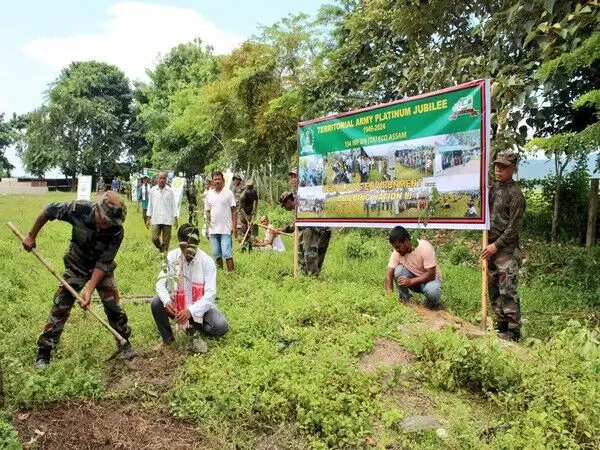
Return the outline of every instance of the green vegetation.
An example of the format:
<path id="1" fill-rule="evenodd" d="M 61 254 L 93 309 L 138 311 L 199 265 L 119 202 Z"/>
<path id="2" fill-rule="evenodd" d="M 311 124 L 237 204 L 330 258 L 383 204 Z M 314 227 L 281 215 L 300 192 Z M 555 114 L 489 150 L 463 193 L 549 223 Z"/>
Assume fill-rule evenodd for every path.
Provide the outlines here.
<path id="1" fill-rule="evenodd" d="M 260 436 L 272 434 L 277 445 L 289 448 L 340 448 L 399 446 L 403 448 L 522 448 L 597 446 L 600 422 L 596 406 L 600 400 L 600 351 L 597 333 L 564 318 L 549 331 L 552 316 L 536 316 L 529 311 L 559 312 L 561 308 L 594 308 L 591 295 L 586 301 L 572 294 L 597 288 L 592 265 L 578 265 L 586 255 L 553 266 L 557 285 L 550 285 L 543 268 L 559 255 L 548 248 L 531 249 L 521 288 L 525 322 L 524 331 L 533 349 L 501 347 L 492 335 L 472 341 L 451 328 L 432 333 L 413 311 L 383 293 L 383 275 L 390 249 L 384 230 L 339 231 L 334 235 L 321 279 L 292 278 L 292 254 L 236 253 L 236 274 L 219 273 L 219 305 L 231 324 L 231 331 L 221 339 L 209 340 L 209 354 L 189 357 L 177 367 L 174 388 L 157 397 L 141 394 L 146 407 L 169 407 L 172 415 L 191 420 L 213 448 L 234 442 L 241 448 L 253 448 Z M 14 430 L 8 424 L 12 412 L 67 398 L 102 399 L 121 394 L 122 401 L 137 402 L 136 395 L 115 393 L 107 387 L 111 363 L 103 361 L 115 349 L 113 339 L 94 320 L 75 308 L 68 323 L 58 352 L 47 370 L 34 372 L 35 340 L 48 313 L 56 281 L 32 256 L 24 252 L 5 226 L 0 229 L 0 288 L 4 294 L 0 317 L 0 354 L 7 401 L 0 419 L 0 446 L 17 446 Z M 118 256 L 117 280 L 134 332 L 131 340 L 138 351 L 147 352 L 159 342 L 146 302 L 131 302 L 132 295 L 152 295 L 160 262 L 134 205 L 130 204 L 125 240 Z M 424 237 L 436 243 L 444 276 L 444 301 L 449 308 L 470 319 L 478 319 L 480 280 L 477 264 L 478 233 L 444 233 L 428 231 Z M 416 361 L 377 371 L 359 371 L 358 360 L 382 338 L 395 341 L 416 355 Z M 24 232 L 49 199 L 68 200 L 68 194 L 51 194 L 45 197 L 0 197 L 0 222 L 12 221 Z M 58 268 L 62 267 L 61 256 L 68 240 L 68 225 L 50 222 L 38 238 L 38 249 Z M 423 410 L 436 415 L 448 436 L 440 437 L 435 430 L 408 432 L 400 428 L 402 420 Z M 272 221 L 282 224 L 288 219 L 280 208 L 267 210 Z M 289 237 L 283 237 L 289 250 L 294 246 Z"/>

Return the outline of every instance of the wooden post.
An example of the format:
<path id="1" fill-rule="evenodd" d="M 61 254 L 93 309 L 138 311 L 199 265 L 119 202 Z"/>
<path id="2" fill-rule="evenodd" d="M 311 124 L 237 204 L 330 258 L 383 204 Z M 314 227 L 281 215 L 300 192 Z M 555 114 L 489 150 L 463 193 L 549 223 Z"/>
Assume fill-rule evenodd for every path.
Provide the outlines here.
<path id="1" fill-rule="evenodd" d="M 586 240 L 585 248 L 588 248 L 595 244 L 596 238 L 596 228 L 598 204 L 599 178 L 592 178 L 591 181 L 589 195 L 589 205 L 587 225 Z"/>
<path id="2" fill-rule="evenodd" d="M 297 225 L 294 230 L 294 278 L 298 278 L 298 258 L 299 238 L 299 231 Z"/>
<path id="3" fill-rule="evenodd" d="M 487 258 L 482 258 L 482 279 L 481 302 L 481 328 L 484 333 L 487 329 L 487 308 L 488 286 L 488 280 L 487 276 L 488 266 L 488 262 Z M 488 245 L 488 230 L 484 230 L 482 238 L 482 250 Z"/>

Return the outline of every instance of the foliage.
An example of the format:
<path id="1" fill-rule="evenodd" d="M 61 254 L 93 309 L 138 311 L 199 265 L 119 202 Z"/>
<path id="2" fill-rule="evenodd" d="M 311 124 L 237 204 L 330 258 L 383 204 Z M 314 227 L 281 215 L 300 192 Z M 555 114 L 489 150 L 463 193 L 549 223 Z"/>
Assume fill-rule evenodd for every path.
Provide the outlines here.
<path id="1" fill-rule="evenodd" d="M 309 96 L 318 113 L 337 112 L 398 99 L 478 78 L 492 78 L 492 124 L 494 149 L 520 148 L 524 145 L 529 126 L 542 135 L 560 130 L 571 121 L 572 111 L 562 105 L 580 94 L 596 80 L 593 74 L 582 74 L 580 80 L 570 79 L 559 85 L 547 86 L 534 77 L 536 68 L 546 61 L 573 49 L 592 32 L 597 5 L 596 1 L 583 8 L 579 2 L 567 2 L 518 0 L 505 3 L 482 1 L 450 1 L 444 0 L 390 4 L 384 1 L 358 2 L 348 0 L 322 10 L 323 19 L 332 29 L 332 40 L 327 50 L 317 58 Z"/>
<path id="2" fill-rule="evenodd" d="M 369 259 L 373 258 L 376 254 L 376 248 L 367 240 L 363 238 L 360 234 L 356 233 L 349 233 L 345 238 L 345 253 L 347 257 L 351 260 L 356 260 Z"/>
<path id="3" fill-rule="evenodd" d="M 10 164 L 8 160 L 4 154 L 5 149 L 12 143 L 13 139 L 13 135 L 12 128 L 10 122 L 5 122 L 3 113 L 0 113 L 0 178 L 4 176 L 10 176 L 10 171 L 15 167 Z"/>
<path id="4" fill-rule="evenodd" d="M 561 203 L 561 213 L 556 222 L 557 227 L 555 240 L 559 242 L 567 242 L 582 243 L 584 239 L 588 212 L 589 181 L 587 165 L 587 157 L 580 158 L 575 167 L 563 177 L 558 193 L 559 197 L 566 200 Z M 556 193 L 556 175 L 552 174 L 540 180 L 519 181 L 523 189 L 527 204 L 523 225 L 523 231 L 526 236 L 546 241 L 551 235 L 554 206 L 553 205 Z"/>
<path id="5" fill-rule="evenodd" d="M 504 416 L 507 430 L 492 437 L 492 448 L 592 448 L 599 443 L 600 415 L 597 405 L 600 400 L 600 330 L 592 331 L 573 321 L 562 331 L 550 339 L 547 345 L 537 347 L 532 355 L 519 355 L 501 349 L 494 339 L 470 340 L 449 330 L 429 335 L 416 350 L 421 360 L 421 369 L 424 377 L 435 386 L 451 390 L 464 388 L 485 393 L 505 411 Z"/>
<path id="6" fill-rule="evenodd" d="M 0 419 L 0 448 L 7 450 L 17 450 L 22 448 L 18 440 L 18 434 L 11 425 L 7 423 Z"/>
<path id="7" fill-rule="evenodd" d="M 426 373 L 429 381 L 435 386 L 450 390 L 461 388 L 489 393 L 503 392 L 510 391 L 513 385 L 520 381 L 520 371 L 516 362 L 506 357 L 496 340 L 480 339 L 470 340 L 459 334 L 447 329 L 435 334 L 428 334 L 419 345 L 416 352 L 423 364 L 422 370 Z"/>
<path id="8" fill-rule="evenodd" d="M 471 342 L 450 331 L 428 335 L 400 331 L 417 319 L 412 311 L 383 293 L 382 280 L 390 250 L 386 230 L 343 230 L 333 236 L 320 279 L 293 278 L 291 251 L 281 254 L 241 253 L 235 248 L 236 275 L 218 274 L 218 304 L 230 323 L 230 333 L 219 339 L 209 339 L 209 354 L 189 357 L 175 371 L 176 386 L 151 407 L 163 408 L 168 400 L 172 412 L 222 436 L 224 442 L 238 441 L 240 448 L 257 448 L 254 436 L 269 434 L 283 424 L 298 431 L 284 447 L 345 448 L 366 447 L 383 433 L 406 448 L 480 448 L 487 445 L 479 435 L 486 422 L 481 417 L 482 402 L 492 408 L 491 422 L 506 423 L 520 411 L 518 402 L 503 416 L 509 393 L 527 394 L 533 402 L 544 393 L 520 390 L 523 368 L 537 366 L 537 359 L 519 361 L 490 338 Z M 9 412 L 66 398 L 103 398 L 110 394 L 115 371 L 103 361 L 114 349 L 114 340 L 105 330 L 80 311 L 73 310 L 57 352 L 48 368 L 36 373 L 32 366 L 36 337 L 48 313 L 56 283 L 41 265 L 32 262 L 33 256 L 24 252 L 5 227 L 0 230 L 0 288 L 5 298 L 0 313 L 0 344 Z M 394 378 L 358 370 L 357 361 L 381 337 L 395 340 L 421 357 L 416 374 L 430 381 L 432 399 L 450 436 L 443 440 L 432 433 L 405 434 L 396 428 L 402 417 L 413 413 L 404 405 L 389 405 L 391 388 L 403 389 L 410 367 L 394 371 Z M 161 262 L 134 207 L 130 202 L 125 239 L 117 257 L 117 282 L 133 329 L 132 344 L 142 355 L 159 341 L 147 304 L 127 301 L 129 295 L 151 295 Z M 481 287 L 479 267 L 449 262 L 453 245 L 457 240 L 470 249 L 476 233 L 455 233 L 446 249 L 435 242 L 436 235 L 426 237 L 436 245 L 443 276 L 444 303 L 470 316 L 478 308 Z M 574 387 L 576 400 L 597 374 L 580 349 L 570 356 L 571 346 L 597 348 L 578 337 L 569 345 L 570 333 L 564 335 L 563 350 L 553 344 L 539 343 L 539 352 L 551 345 L 552 364 L 561 364 L 565 377 L 575 376 L 584 381 Z M 0 220 L 12 219 L 21 230 L 27 230 L 46 201 L 71 199 L 72 195 L 53 193 L 43 197 L 0 197 Z M 524 317 L 531 321 L 530 308 L 551 310 L 568 291 L 536 274 L 533 278 L 526 276 L 521 286 Z M 38 249 L 58 268 L 70 234 L 69 225 L 53 222 L 38 236 Z M 370 258 L 349 260 L 346 251 L 349 242 L 368 242 L 374 252 Z M 559 392 L 565 387 L 562 380 L 549 401 L 558 418 L 565 410 Z M 275 221 L 287 221 L 290 215 L 278 206 L 270 210 L 263 203 L 260 209 Z M 526 322 L 526 334 L 548 338 L 549 327 Z M 580 429 L 583 435 L 595 426 L 596 418 L 577 404 L 577 409 L 590 418 Z M 460 391 L 487 392 L 486 400 L 475 402 Z M 437 396 L 452 399 L 452 407 L 442 408 Z M 591 275 L 596 254 L 587 257 L 586 270 Z M 571 422 L 554 421 L 540 423 L 542 431 L 552 422 L 571 427 Z M 512 435 L 525 440 L 525 433 L 519 433 L 520 422 Z M 283 237 L 287 249 L 293 248 L 292 238 Z M 203 238 L 200 247 L 208 252 L 208 244 Z M 574 254 L 572 248 L 562 249 L 563 254 Z M 547 446 L 560 441 L 553 436 Z M 542 262 L 535 270 L 542 272 Z"/>
<path id="9" fill-rule="evenodd" d="M 214 153 L 216 143 L 213 133 L 212 124 L 216 110 L 207 111 L 202 109 L 211 99 L 210 93 L 202 89 L 210 82 L 214 81 L 218 72 L 218 58 L 214 55 L 211 47 L 203 47 L 200 38 L 192 42 L 180 44 L 172 49 L 160 59 L 154 70 L 148 72 L 150 83 L 140 83 L 136 86 L 135 107 L 145 138 L 152 149 L 151 162 L 157 166 L 184 172 L 188 175 L 201 173 Z M 147 152 L 144 157 L 147 163 L 149 156 Z"/>
<path id="10" fill-rule="evenodd" d="M 472 252 L 466 244 L 462 241 L 457 241 L 452 247 L 448 255 L 450 263 L 457 266 L 461 265 L 465 265 L 476 266 L 479 261 L 478 260 L 477 255 Z"/>
<path id="11" fill-rule="evenodd" d="M 114 171 L 116 164 L 123 152 L 125 137 L 133 121 L 129 109 L 132 97 L 128 80 L 118 67 L 99 62 L 72 62 L 49 87 L 46 104 L 27 115 L 24 120 L 26 129 L 22 141 L 22 154 L 25 167 L 29 172 L 39 175 L 54 167 L 58 167 L 66 176 L 73 177 L 82 173 L 94 175 Z"/>

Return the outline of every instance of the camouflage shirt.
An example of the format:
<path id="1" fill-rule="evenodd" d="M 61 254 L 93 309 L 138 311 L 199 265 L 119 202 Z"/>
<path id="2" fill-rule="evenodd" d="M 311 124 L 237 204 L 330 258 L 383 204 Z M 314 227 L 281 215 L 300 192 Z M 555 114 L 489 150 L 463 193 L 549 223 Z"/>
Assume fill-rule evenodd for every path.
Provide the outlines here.
<path id="1" fill-rule="evenodd" d="M 519 234 L 521 230 L 525 208 L 525 199 L 520 187 L 513 179 L 503 184 L 497 183 L 490 188 L 490 197 L 491 227 L 489 233 L 489 243 L 495 243 L 499 247 L 514 248 L 518 247 L 520 243 Z"/>
<path id="2" fill-rule="evenodd" d="M 241 184 L 240 185 L 236 187 L 232 187 L 232 192 L 233 192 L 237 207 L 239 204 L 240 198 L 245 188 L 246 187 Z"/>
<path id="3" fill-rule="evenodd" d="M 96 267 L 105 272 L 112 272 L 116 267 L 114 259 L 124 237 L 124 231 L 122 226 L 112 226 L 103 230 L 96 226 L 95 215 L 96 203 L 87 201 L 73 201 L 64 203 L 51 203 L 45 208 L 45 213 L 50 220 L 59 220 L 67 222 L 72 225 L 71 243 L 63 258 L 66 269 L 71 270 L 78 276 L 89 276 Z"/>
<path id="4" fill-rule="evenodd" d="M 239 198 L 240 199 L 236 198 L 236 203 L 240 209 L 244 211 L 248 217 L 249 216 L 256 212 L 254 208 L 254 202 L 258 203 L 258 196 L 257 191 L 253 189 L 254 190 L 245 189 L 242 193 Z"/>

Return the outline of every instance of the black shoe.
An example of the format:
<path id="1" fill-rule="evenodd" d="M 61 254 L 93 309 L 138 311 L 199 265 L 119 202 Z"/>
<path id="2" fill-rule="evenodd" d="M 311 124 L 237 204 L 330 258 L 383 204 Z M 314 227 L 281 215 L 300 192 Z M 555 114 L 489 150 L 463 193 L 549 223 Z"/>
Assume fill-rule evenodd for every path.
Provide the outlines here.
<path id="1" fill-rule="evenodd" d="M 49 364 L 51 356 L 51 352 L 50 349 L 45 349 L 39 348 L 38 351 L 34 366 L 37 369 L 43 369 Z"/>
<path id="2" fill-rule="evenodd" d="M 496 330 L 500 333 L 507 332 L 508 330 L 508 322 L 497 322 L 496 325 Z"/>
<path id="3" fill-rule="evenodd" d="M 427 304 L 426 302 L 425 306 L 430 310 L 435 311 L 439 311 L 444 309 L 443 305 L 441 303 L 433 304 Z"/>
<path id="4" fill-rule="evenodd" d="M 119 347 L 119 356 L 124 359 L 130 359 L 134 358 L 135 354 L 131 345 L 128 341 L 126 343 Z"/>
<path id="5" fill-rule="evenodd" d="M 520 331 L 518 330 L 508 330 L 504 332 L 500 332 L 497 334 L 499 338 L 505 340 L 509 341 L 518 342 L 520 339 Z"/>

